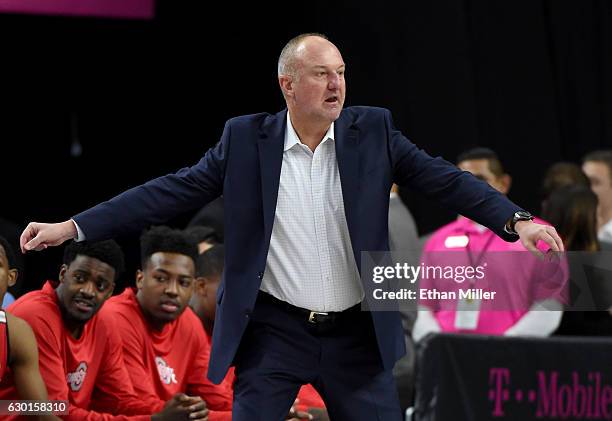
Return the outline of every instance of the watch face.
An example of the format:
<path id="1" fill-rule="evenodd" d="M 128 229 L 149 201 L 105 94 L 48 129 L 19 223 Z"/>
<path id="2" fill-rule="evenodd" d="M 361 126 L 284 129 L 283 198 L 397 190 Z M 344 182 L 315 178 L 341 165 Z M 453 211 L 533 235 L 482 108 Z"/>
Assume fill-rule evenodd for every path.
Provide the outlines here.
<path id="1" fill-rule="evenodd" d="M 529 220 L 533 219 L 533 217 L 529 212 L 521 211 L 517 211 L 515 214 L 515 220 Z"/>

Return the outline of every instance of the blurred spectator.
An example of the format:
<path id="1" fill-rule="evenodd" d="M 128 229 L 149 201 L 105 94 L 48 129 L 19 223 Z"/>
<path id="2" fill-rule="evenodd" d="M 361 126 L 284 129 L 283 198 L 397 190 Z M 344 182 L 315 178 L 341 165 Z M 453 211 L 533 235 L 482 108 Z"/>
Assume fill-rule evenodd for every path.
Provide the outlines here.
<path id="1" fill-rule="evenodd" d="M 204 226 L 211 227 L 216 234 L 218 242 L 223 243 L 224 241 L 224 212 L 223 197 L 219 197 L 206 205 L 192 218 L 187 227 L 200 226 Z"/>
<path id="2" fill-rule="evenodd" d="M 597 196 L 598 201 L 597 218 L 598 239 L 612 244 L 612 150 L 601 150 L 587 154 L 583 159 L 583 170 L 590 180 L 592 190 Z"/>
<path id="3" fill-rule="evenodd" d="M 434 300 L 420 301 L 418 315 L 412 336 L 417 341 L 429 333 L 443 332 L 474 333 L 500 335 L 522 335 L 547 336 L 557 328 L 561 317 L 561 304 L 558 297 L 538 288 L 537 281 L 537 268 L 526 263 L 535 261 L 520 243 L 509 243 L 502 240 L 488 229 L 464 217 L 460 216 L 457 220 L 437 230 L 426 243 L 422 260 L 425 266 L 456 266 L 459 261 L 466 266 L 475 267 L 483 263 L 484 259 L 491 260 L 496 256 L 501 261 L 499 252 L 507 252 L 506 256 L 514 256 L 519 262 L 509 262 L 504 266 L 488 264 L 485 279 L 494 281 L 496 285 L 506 285 L 508 290 L 506 299 L 513 301 L 513 295 L 520 295 L 518 289 L 524 286 L 534 285 L 534 291 L 529 290 L 528 296 L 519 303 L 519 308 L 491 309 L 492 303 L 486 300 L 472 299 L 460 299 L 455 302 L 451 301 L 440 307 Z M 461 154 L 457 160 L 459 169 L 470 172 L 502 193 L 507 195 L 511 184 L 511 177 L 503 171 L 503 167 L 496 153 L 488 148 L 475 148 Z M 452 280 L 445 279 L 439 282 L 435 279 L 421 277 L 419 288 L 430 290 L 448 290 L 448 288 L 458 288 L 458 284 Z M 546 223 L 540 219 L 537 223 Z"/>
<path id="4" fill-rule="evenodd" d="M 595 252 L 599 250 L 599 245 L 597 237 L 597 197 L 588 187 L 580 186 L 568 186 L 552 192 L 544 217 L 555 226 L 564 243 L 566 251 L 571 252 L 583 251 L 588 252 Z M 556 333 L 563 335 L 612 335 L 612 317 L 608 311 L 565 311 L 559 328 Z M 582 271 L 582 268 L 572 268 Z"/>
<path id="5" fill-rule="evenodd" d="M 542 211 L 542 216 L 545 212 L 546 204 L 551 194 L 558 189 L 566 186 L 581 185 L 589 188 L 590 183 L 587 176 L 577 164 L 569 162 L 557 162 L 549 167 L 544 177 L 541 189 Z"/>
<path id="6" fill-rule="evenodd" d="M 407 263 L 411 266 L 418 266 L 420 254 L 422 247 L 419 243 L 417 228 L 413 216 L 398 194 L 398 186 L 394 184 L 390 193 L 389 212 L 389 242 L 390 252 L 394 263 Z M 396 383 L 402 412 L 412 405 L 414 389 L 414 379 L 415 347 L 412 338 L 412 331 L 416 318 L 416 310 L 413 305 L 402 308 L 401 302 L 399 311 L 402 319 L 402 325 L 405 335 L 406 353 L 394 366 L 393 373 Z"/>
<path id="7" fill-rule="evenodd" d="M 212 247 L 212 246 L 220 243 L 219 238 L 215 231 L 212 227 L 196 225 L 188 227 L 184 230 L 190 238 L 198 245 L 198 253 L 201 254 Z"/>

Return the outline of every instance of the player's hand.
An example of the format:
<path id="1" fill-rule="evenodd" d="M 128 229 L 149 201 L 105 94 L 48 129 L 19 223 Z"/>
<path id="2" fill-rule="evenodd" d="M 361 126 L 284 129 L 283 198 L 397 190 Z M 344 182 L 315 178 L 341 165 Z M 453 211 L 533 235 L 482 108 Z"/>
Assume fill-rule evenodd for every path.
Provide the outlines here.
<path id="1" fill-rule="evenodd" d="M 207 421 L 208 419 L 209 410 L 207 408 L 206 402 L 199 396 L 190 396 L 184 395 L 182 398 L 183 406 L 188 408 L 190 412 L 189 417 L 192 420 Z"/>
<path id="2" fill-rule="evenodd" d="M 296 399 L 289 412 L 286 418 L 286 419 L 290 421 L 311 420 L 313 419 L 313 416 L 307 412 L 300 411 L 297 409 L 297 405 L 299 401 L 300 400 Z"/>
<path id="3" fill-rule="evenodd" d="M 198 397 L 192 397 L 182 393 L 178 393 L 171 398 L 166 404 L 164 409 L 160 412 L 151 416 L 152 421 L 173 421 L 177 420 L 184 421 L 190 421 L 194 420 L 203 421 L 208 421 L 208 410 L 204 401 Z"/>

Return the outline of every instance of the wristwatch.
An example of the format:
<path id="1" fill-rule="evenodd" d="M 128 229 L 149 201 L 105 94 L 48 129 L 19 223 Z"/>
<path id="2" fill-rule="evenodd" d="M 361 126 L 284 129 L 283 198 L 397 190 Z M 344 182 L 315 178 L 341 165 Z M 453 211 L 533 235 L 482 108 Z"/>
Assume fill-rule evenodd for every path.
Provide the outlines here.
<path id="1" fill-rule="evenodd" d="M 528 212 L 524 211 L 516 211 L 510 220 L 508 220 L 504 229 L 507 233 L 516 235 L 518 234 L 515 230 L 515 226 L 517 222 L 522 221 L 530 221 L 534 219 L 534 216 Z"/>

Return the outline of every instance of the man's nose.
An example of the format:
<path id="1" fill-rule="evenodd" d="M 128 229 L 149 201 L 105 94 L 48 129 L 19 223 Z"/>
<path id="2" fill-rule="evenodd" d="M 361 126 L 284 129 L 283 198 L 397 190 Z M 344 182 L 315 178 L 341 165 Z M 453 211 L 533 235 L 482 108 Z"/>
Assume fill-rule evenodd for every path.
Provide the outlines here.
<path id="1" fill-rule="evenodd" d="M 174 280 L 169 282 L 165 291 L 166 294 L 172 296 L 177 296 L 178 294 L 178 282 Z"/>
<path id="2" fill-rule="evenodd" d="M 79 292 L 83 295 L 89 298 L 93 297 L 95 293 L 95 286 L 93 282 L 87 282 L 84 286 L 80 288 Z"/>
<path id="3" fill-rule="evenodd" d="M 339 75 L 335 73 L 331 72 L 329 77 L 328 80 L 328 89 L 333 90 L 334 90 L 338 89 L 339 85 Z"/>

